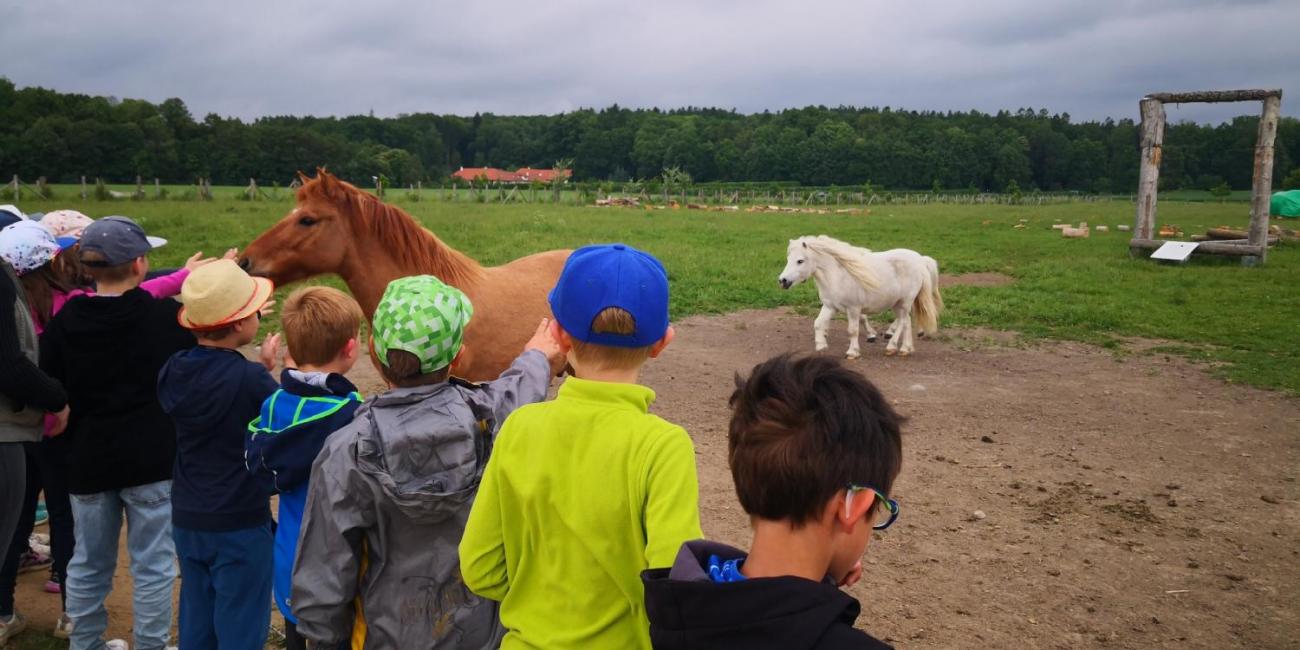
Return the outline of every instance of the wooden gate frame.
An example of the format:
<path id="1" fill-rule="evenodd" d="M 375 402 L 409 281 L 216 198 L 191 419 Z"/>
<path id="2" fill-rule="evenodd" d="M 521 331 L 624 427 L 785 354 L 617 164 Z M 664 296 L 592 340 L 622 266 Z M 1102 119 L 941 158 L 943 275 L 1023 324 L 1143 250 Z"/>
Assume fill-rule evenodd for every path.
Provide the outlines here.
<path id="1" fill-rule="evenodd" d="M 1136 257 L 1143 251 L 1159 248 L 1166 241 L 1154 238 L 1159 169 L 1166 118 L 1164 103 L 1205 103 L 1261 101 L 1263 106 L 1255 145 L 1250 224 L 1248 239 L 1206 242 L 1200 243 L 1195 252 L 1204 254 L 1241 256 L 1243 265 L 1263 264 L 1267 251 L 1267 237 L 1274 159 L 1274 146 L 1279 118 L 1282 89 L 1256 90 L 1210 91 L 1149 94 L 1140 101 L 1142 150 L 1134 232 L 1130 245 L 1130 253 Z"/>

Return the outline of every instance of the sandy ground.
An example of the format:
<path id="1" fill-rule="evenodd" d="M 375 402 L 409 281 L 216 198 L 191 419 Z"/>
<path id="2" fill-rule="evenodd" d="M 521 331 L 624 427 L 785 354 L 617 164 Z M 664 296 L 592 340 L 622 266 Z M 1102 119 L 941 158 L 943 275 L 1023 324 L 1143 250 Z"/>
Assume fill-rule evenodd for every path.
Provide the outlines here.
<path id="1" fill-rule="evenodd" d="M 862 359 L 850 363 L 880 385 L 907 417 L 904 470 L 895 489 L 902 517 L 868 547 L 863 581 L 850 590 L 864 605 L 859 625 L 901 647 L 1300 648 L 1300 437 L 1300 401 L 1271 392 L 1223 384 L 1182 360 L 1156 355 L 1121 356 L 1079 343 L 1022 344 L 1006 333 L 960 330 L 918 343 L 914 357 L 884 358 L 882 343 L 864 346 Z M 776 309 L 685 319 L 672 349 L 646 369 L 645 381 L 659 393 L 655 412 L 686 427 L 697 444 L 704 532 L 712 538 L 747 547 L 748 522 L 737 506 L 726 462 L 727 401 L 734 374 L 777 352 L 812 350 L 811 318 Z M 52 629 L 58 598 L 40 592 L 43 574 L 22 575 L 18 601 L 35 629 Z M 114 634 L 126 636 L 129 623 L 129 581 L 124 558 L 110 605 Z M 379 388 L 374 370 L 363 363 L 353 378 L 368 393 Z M 836 353 L 847 347 L 842 321 L 835 321 L 830 342 Z"/>

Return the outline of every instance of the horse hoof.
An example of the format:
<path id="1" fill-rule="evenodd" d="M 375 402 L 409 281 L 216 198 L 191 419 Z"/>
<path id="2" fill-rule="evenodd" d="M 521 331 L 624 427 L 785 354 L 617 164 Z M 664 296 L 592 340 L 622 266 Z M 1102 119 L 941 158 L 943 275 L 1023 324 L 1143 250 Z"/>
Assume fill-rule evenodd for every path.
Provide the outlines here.
<path id="1" fill-rule="evenodd" d="M 887 333 L 883 335 L 885 339 L 888 340 L 892 339 L 892 335 L 893 336 L 891 333 Z"/>
<path id="2" fill-rule="evenodd" d="M 815 351 L 818 352 L 822 352 L 828 349 L 828 345 L 821 345 L 819 346 L 815 346 Z"/>
<path id="3" fill-rule="evenodd" d="M 866 338 L 866 342 L 870 343 L 874 343 L 878 340 L 876 336 L 870 336 Z"/>
<path id="4" fill-rule="evenodd" d="M 902 357 L 906 357 L 911 355 L 912 353 L 909 351 L 900 351 L 897 356 Z"/>
<path id="5" fill-rule="evenodd" d="M 846 359 L 851 360 L 855 360 L 860 358 L 860 354 L 855 352 L 850 352 L 846 354 Z"/>
<path id="6" fill-rule="evenodd" d="M 918 331 L 917 336 L 919 338 L 925 338 L 926 336 L 926 332 L 924 331 Z"/>
<path id="7" fill-rule="evenodd" d="M 894 356 L 897 354 L 896 350 L 890 349 L 886 349 L 885 354 L 885 356 Z"/>

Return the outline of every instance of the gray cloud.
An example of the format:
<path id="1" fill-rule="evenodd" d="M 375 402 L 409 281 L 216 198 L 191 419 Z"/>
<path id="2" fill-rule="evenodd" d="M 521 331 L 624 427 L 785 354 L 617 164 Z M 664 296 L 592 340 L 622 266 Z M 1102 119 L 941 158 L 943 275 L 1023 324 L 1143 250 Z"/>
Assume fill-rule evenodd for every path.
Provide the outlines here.
<path id="1" fill-rule="evenodd" d="M 1084 119 L 1136 117 L 1137 101 L 1146 91 L 1281 86 L 1286 114 L 1300 116 L 1300 47 L 1282 29 L 1300 23 L 1300 4 L 1290 0 L 1235 2 L 1216 0 L 1095 0 L 1091 2 L 914 0 L 907 2 L 833 0 L 803 4 L 766 0 L 666 0 L 638 4 L 585 0 L 474 3 L 373 1 L 368 3 L 268 2 L 184 3 L 138 0 L 128 3 L 89 3 L 49 0 L 16 4 L 5 11 L 0 73 L 21 85 L 41 85 L 66 91 L 160 100 L 180 96 L 198 117 L 209 112 L 251 118 L 265 115 L 439 112 L 548 113 L 617 103 L 636 107 L 719 106 L 748 112 L 816 104 L 884 105 L 921 110 L 1045 108 Z M 1170 107 L 1170 118 L 1210 121 L 1259 110 L 1256 105 Z"/>

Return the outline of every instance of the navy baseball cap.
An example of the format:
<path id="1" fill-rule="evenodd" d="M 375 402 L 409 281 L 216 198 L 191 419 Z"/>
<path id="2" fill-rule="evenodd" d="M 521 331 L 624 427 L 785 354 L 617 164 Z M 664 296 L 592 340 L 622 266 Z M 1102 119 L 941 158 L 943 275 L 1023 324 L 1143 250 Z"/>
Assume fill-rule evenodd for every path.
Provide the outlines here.
<path id="1" fill-rule="evenodd" d="M 80 250 L 83 254 L 89 251 L 95 252 L 104 257 L 103 261 L 85 262 L 89 266 L 115 266 L 123 264 L 145 255 L 150 251 L 167 243 L 165 239 L 148 236 L 136 222 L 124 216 L 107 216 L 96 221 L 85 228 L 80 239 Z"/>
<path id="2" fill-rule="evenodd" d="M 654 256 L 624 244 L 618 243 L 587 246 L 574 251 L 567 260 L 556 285 L 549 295 L 549 301 L 555 318 L 564 330 L 577 340 L 592 344 L 631 348 L 647 347 L 662 339 L 668 328 L 669 285 L 665 269 Z M 612 307 L 620 308 L 632 315 L 636 330 L 630 335 L 591 332 L 592 323 L 601 312 Z"/>
<path id="3" fill-rule="evenodd" d="M 0 229 L 27 218 L 17 207 L 10 204 L 0 205 Z"/>

